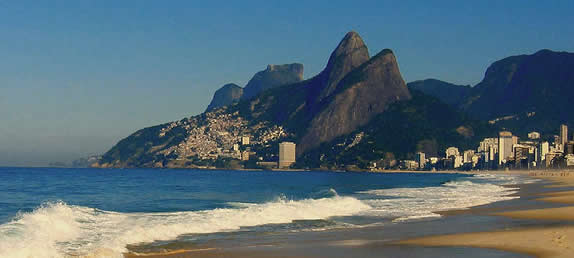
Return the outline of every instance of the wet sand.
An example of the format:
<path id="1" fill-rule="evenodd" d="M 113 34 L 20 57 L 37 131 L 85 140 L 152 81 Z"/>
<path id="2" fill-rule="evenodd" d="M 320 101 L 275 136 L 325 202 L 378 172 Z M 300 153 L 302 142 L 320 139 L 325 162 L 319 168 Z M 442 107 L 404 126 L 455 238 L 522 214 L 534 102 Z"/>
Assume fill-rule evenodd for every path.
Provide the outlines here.
<path id="1" fill-rule="evenodd" d="M 129 253 L 124 257 L 300 257 L 467 257 L 574 257 L 574 172 L 545 172 L 503 171 L 495 173 L 528 175 L 546 180 L 552 184 L 536 184 L 521 186 L 520 197 L 518 201 L 495 203 L 466 210 L 438 212 L 445 217 L 435 220 L 402 223 L 356 229 L 334 230 L 322 232 L 284 233 L 273 235 L 263 235 L 245 239 L 231 235 L 226 241 L 213 241 L 205 243 L 166 248 L 158 252 L 146 252 L 142 254 Z"/>
<path id="2" fill-rule="evenodd" d="M 574 221 L 574 206 L 552 208 L 536 208 L 513 211 L 494 212 L 490 215 L 508 217 L 514 219 L 526 219 L 542 221 L 552 221 L 556 225 L 535 226 L 512 228 L 498 231 L 443 235 L 409 239 L 396 242 L 402 245 L 414 245 L 438 247 L 459 246 L 486 248 L 490 248 L 532 255 L 538 257 L 574 257 L 574 226 L 567 222 Z M 550 172 L 528 172 L 527 174 L 533 177 L 543 179 L 553 183 L 545 188 L 562 188 L 574 186 L 574 171 L 555 171 Z M 559 190 L 558 191 L 541 193 L 535 200 L 539 201 L 574 205 L 574 190 Z"/>

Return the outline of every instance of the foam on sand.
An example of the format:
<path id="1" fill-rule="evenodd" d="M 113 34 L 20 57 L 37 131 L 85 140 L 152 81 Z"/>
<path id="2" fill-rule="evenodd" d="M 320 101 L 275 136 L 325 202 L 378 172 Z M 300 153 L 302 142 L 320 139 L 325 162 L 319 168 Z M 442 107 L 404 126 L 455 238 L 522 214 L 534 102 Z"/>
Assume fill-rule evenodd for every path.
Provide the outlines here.
<path id="1" fill-rule="evenodd" d="M 516 192 L 519 188 L 511 188 L 489 182 L 512 184 L 517 180 L 513 177 L 485 176 L 469 177 L 468 180 L 447 182 L 441 186 L 435 187 L 409 188 L 398 188 L 364 191 L 360 193 L 368 195 L 366 202 L 374 208 L 362 213 L 365 215 L 393 218 L 397 221 L 434 217 L 440 217 L 440 215 L 434 212 L 458 209 L 463 209 L 475 206 L 488 204 L 494 202 L 507 200 L 518 198 L 510 195 Z"/>

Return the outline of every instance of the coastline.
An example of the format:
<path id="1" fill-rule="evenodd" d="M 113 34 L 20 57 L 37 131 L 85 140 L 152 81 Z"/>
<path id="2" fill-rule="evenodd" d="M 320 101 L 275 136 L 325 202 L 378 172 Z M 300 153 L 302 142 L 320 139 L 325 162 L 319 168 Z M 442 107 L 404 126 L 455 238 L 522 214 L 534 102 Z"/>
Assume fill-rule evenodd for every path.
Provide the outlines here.
<path id="1" fill-rule="evenodd" d="M 522 224 L 513 222 L 509 215 L 503 212 L 511 212 L 517 207 L 508 204 L 480 206 L 462 210 L 454 210 L 436 213 L 443 215 L 443 219 L 413 222 L 353 229 L 333 230 L 317 233 L 297 233 L 292 236 L 271 236 L 271 240 L 266 240 L 267 236 L 259 236 L 265 239 L 258 239 L 236 240 L 231 244 L 227 242 L 212 242 L 194 245 L 183 245 L 176 248 L 171 247 L 159 252 L 144 252 L 139 255 L 135 252 L 126 253 L 124 257 L 277 257 L 347 257 L 351 256 L 372 257 L 381 257 L 381 253 L 395 257 L 404 255 L 406 251 L 412 257 L 419 257 L 429 252 L 434 253 L 436 257 L 460 254 L 460 246 L 473 249 L 469 257 L 499 256 L 506 257 L 524 257 L 510 252 L 532 255 L 548 255 L 540 250 L 522 250 L 518 253 L 516 248 L 496 248 L 485 245 L 445 245 L 451 242 L 440 241 L 443 245 L 427 245 L 409 241 L 430 238 L 434 235 L 443 236 L 449 236 L 469 234 L 474 238 L 474 234 L 485 234 L 486 239 L 493 233 L 471 233 L 486 230 L 507 232 L 507 228 L 517 228 L 514 234 L 519 235 L 523 234 L 524 229 L 516 226 Z M 521 191 L 517 194 L 521 196 L 531 196 L 531 199 L 564 197 L 564 193 L 556 193 L 536 191 Z M 503 171 L 473 172 L 449 171 L 451 173 L 482 174 L 525 175 L 538 177 L 532 173 L 541 173 L 530 171 Z M 542 227 L 535 221 L 527 223 L 533 228 L 527 230 L 545 229 L 547 223 L 541 223 Z M 480 222 L 470 227 L 465 227 L 470 217 L 472 221 L 477 216 Z M 527 204 L 527 209 L 534 209 L 542 207 L 538 203 Z M 506 218 L 503 224 L 496 221 L 498 217 Z M 399 171 L 403 173 L 417 173 L 421 171 Z M 480 221 L 484 217 L 488 217 L 489 221 Z M 567 238 L 574 239 L 574 235 L 570 236 L 568 231 Z M 318 249 L 325 250 L 319 253 L 313 251 Z M 394 231 L 400 232 L 393 235 L 388 234 Z M 574 172 L 571 183 L 574 187 Z M 520 205 L 524 206 L 524 202 L 520 200 Z M 532 220 L 524 217 L 520 219 Z M 533 236 L 539 232 L 532 232 Z M 438 249 L 434 246 L 443 247 Z M 557 240 L 563 241 L 561 237 Z"/>
<path id="2" fill-rule="evenodd" d="M 533 201 L 560 204 L 564 207 L 541 208 L 539 204 L 534 203 L 530 209 L 499 211 L 488 213 L 492 216 L 500 216 L 513 219 L 527 219 L 541 222 L 551 222 L 551 225 L 539 225 L 511 228 L 506 228 L 501 230 L 470 233 L 440 235 L 400 240 L 394 244 L 401 245 L 410 245 L 430 247 L 470 247 L 496 249 L 541 257 L 574 257 L 574 225 L 568 222 L 574 221 L 574 192 L 570 188 L 574 187 L 574 171 L 562 170 L 558 171 L 545 171 L 513 172 L 527 175 L 551 183 L 544 188 L 551 190 L 547 192 L 534 194 Z"/>

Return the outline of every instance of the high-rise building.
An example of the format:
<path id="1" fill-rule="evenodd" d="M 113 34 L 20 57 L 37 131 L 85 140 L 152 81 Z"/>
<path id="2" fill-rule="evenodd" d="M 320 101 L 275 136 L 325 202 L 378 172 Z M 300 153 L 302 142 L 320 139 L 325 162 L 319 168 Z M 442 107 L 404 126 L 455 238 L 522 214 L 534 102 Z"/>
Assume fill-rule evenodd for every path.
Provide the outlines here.
<path id="1" fill-rule="evenodd" d="M 560 127 L 560 141 L 562 148 L 563 151 L 565 147 L 567 142 L 568 142 L 568 129 L 567 125 L 563 124 Z"/>
<path id="2" fill-rule="evenodd" d="M 513 146 L 515 141 L 517 141 L 517 138 L 513 137 L 512 133 L 507 131 L 503 131 L 499 133 L 499 145 L 498 149 L 499 157 L 498 164 L 501 165 L 506 162 L 509 158 L 513 156 Z"/>
<path id="3" fill-rule="evenodd" d="M 420 169 L 424 169 L 426 165 L 426 160 L 425 153 L 421 152 L 417 152 L 415 156 L 415 161 L 417 162 Z"/>
<path id="4" fill-rule="evenodd" d="M 281 168 L 287 168 L 291 166 L 296 160 L 295 152 L 296 148 L 296 144 L 292 142 L 281 142 L 279 145 L 279 160 L 278 167 Z"/>
<path id="5" fill-rule="evenodd" d="M 549 153 L 549 146 L 550 146 L 548 142 L 543 142 L 539 144 L 537 150 L 537 158 L 536 162 L 540 165 L 545 164 L 546 156 L 547 153 Z"/>
<path id="6" fill-rule="evenodd" d="M 498 150 L 498 138 L 484 138 L 483 141 L 481 141 L 479 145 L 478 152 L 485 152 L 490 151 L 490 147 L 492 147 L 495 151 L 496 153 Z"/>

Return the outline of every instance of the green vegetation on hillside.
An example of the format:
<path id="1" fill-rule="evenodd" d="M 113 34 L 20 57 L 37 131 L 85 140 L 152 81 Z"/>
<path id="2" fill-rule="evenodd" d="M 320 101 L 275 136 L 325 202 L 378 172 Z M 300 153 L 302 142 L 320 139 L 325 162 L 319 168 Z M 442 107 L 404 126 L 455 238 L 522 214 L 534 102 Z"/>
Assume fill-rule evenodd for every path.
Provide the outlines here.
<path id="1" fill-rule="evenodd" d="M 337 139 L 305 154 L 298 163 L 299 166 L 337 168 L 347 164 L 355 164 L 362 168 L 368 167 L 370 162 L 381 160 L 390 154 L 398 159 L 412 159 L 417 151 L 423 151 L 429 156 L 441 155 L 446 147 L 453 146 L 462 149 L 475 149 L 482 137 L 496 137 L 497 129 L 483 122 L 472 120 L 448 105 L 435 98 L 416 91 L 411 91 L 412 99 L 408 101 L 403 101 L 392 104 L 386 111 L 375 118 L 366 126 L 349 135 Z M 355 137 L 360 132 L 365 133 L 361 141 L 349 148 Z"/>

